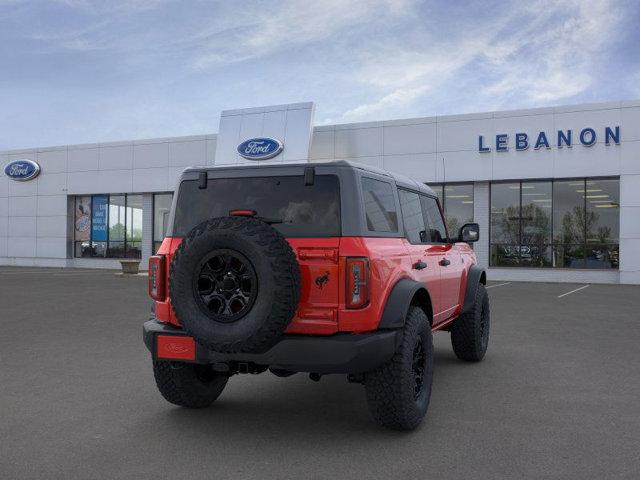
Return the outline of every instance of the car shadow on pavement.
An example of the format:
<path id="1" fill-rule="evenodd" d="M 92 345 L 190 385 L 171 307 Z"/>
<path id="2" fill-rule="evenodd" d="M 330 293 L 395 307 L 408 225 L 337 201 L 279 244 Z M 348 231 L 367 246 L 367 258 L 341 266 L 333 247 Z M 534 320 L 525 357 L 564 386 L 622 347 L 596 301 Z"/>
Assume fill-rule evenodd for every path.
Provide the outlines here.
<path id="1" fill-rule="evenodd" d="M 230 441 L 245 442 L 248 435 L 268 438 L 275 430 L 280 435 L 304 438 L 314 436 L 318 438 L 333 437 L 338 431 L 343 434 L 335 438 L 335 442 L 353 442 L 352 434 L 367 434 L 369 439 L 393 438 L 412 434 L 387 430 L 377 426 L 369 415 L 364 386 L 356 384 L 349 384 L 344 375 L 331 375 L 323 377 L 319 383 L 311 382 L 303 372 L 288 378 L 277 378 L 268 373 L 257 376 L 244 375 L 232 377 L 225 391 L 211 407 L 203 409 L 187 409 L 173 406 L 158 396 L 152 415 L 137 426 L 147 429 L 150 421 L 157 434 L 175 435 L 179 431 L 181 437 L 204 438 L 219 441 L 222 434 Z M 452 352 L 436 349 L 434 359 L 437 373 L 438 367 L 448 370 L 465 367 L 464 363 L 456 359 Z M 430 411 L 420 429 L 428 428 Z M 438 388 L 436 375 L 434 389 Z M 436 407 L 432 400 L 431 411 Z"/>

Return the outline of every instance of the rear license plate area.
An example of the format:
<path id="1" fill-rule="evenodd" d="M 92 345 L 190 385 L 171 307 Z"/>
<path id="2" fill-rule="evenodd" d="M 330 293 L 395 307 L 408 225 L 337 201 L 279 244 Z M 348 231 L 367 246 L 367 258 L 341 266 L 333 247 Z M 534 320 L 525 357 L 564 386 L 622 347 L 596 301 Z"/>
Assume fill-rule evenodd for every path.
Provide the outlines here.
<path id="1" fill-rule="evenodd" d="M 182 360 L 195 361 L 196 357 L 196 348 L 194 338 L 187 336 L 158 335 L 156 338 L 156 359 L 173 360 Z"/>

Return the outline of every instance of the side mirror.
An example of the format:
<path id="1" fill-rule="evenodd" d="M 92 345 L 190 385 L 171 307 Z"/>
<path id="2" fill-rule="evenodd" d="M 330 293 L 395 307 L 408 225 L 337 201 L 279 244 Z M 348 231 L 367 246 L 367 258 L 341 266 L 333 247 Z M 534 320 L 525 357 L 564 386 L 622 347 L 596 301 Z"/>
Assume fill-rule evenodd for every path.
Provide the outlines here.
<path id="1" fill-rule="evenodd" d="M 470 243 L 477 242 L 479 239 L 480 228 L 478 223 L 469 223 L 462 226 L 459 232 L 458 239 L 459 242 L 463 242 Z"/>

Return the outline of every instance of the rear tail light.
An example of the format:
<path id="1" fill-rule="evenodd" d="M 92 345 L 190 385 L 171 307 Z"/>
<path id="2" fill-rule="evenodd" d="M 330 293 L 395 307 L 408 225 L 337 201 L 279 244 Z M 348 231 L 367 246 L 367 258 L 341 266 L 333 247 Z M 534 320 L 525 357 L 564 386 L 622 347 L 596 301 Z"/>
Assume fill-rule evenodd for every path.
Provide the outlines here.
<path id="1" fill-rule="evenodd" d="M 149 296 L 156 301 L 165 301 L 165 255 L 158 255 L 149 257 L 149 284 L 148 286 Z"/>
<path id="2" fill-rule="evenodd" d="M 369 260 L 365 257 L 347 257 L 346 262 L 346 307 L 351 309 L 362 308 L 368 304 L 370 299 L 369 278 L 370 274 L 369 267 Z"/>

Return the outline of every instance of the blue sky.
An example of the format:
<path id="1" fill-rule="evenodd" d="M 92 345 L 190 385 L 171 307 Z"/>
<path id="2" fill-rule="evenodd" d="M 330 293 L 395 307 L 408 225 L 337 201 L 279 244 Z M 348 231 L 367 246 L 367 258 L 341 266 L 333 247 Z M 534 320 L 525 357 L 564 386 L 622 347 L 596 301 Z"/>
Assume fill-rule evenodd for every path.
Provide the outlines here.
<path id="1" fill-rule="evenodd" d="M 316 124 L 364 121 L 640 98 L 640 1 L 488 1 L 476 2 L 389 0 L 172 1 L 168 0 L 112 1 L 64 0 L 34 1 L 0 0 L 0 149 L 209 133 L 216 132 L 221 109 L 305 101 L 316 101 Z"/>

